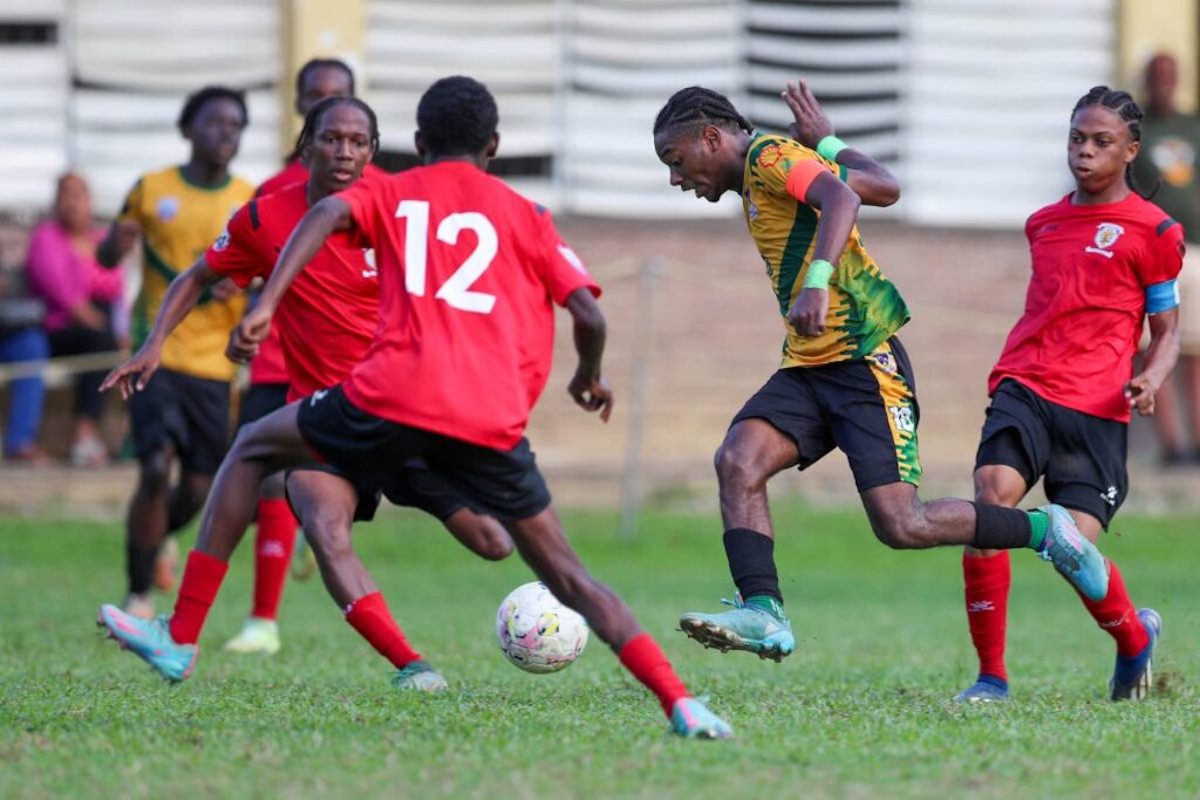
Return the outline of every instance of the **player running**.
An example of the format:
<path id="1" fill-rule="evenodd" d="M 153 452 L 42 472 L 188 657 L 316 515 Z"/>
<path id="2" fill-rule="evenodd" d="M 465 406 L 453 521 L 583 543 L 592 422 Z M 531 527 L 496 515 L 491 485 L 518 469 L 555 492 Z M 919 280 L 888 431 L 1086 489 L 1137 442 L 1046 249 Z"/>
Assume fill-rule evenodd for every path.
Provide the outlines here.
<path id="1" fill-rule="evenodd" d="M 1137 193 L 1129 172 L 1140 148 L 1142 111 L 1128 93 L 1097 85 L 1081 98 L 1072 111 L 1067 158 L 1077 189 L 1031 216 L 1024 227 L 1030 246 L 1032 272 L 1023 315 L 1012 330 L 988 383 L 991 401 L 981 435 L 974 475 L 977 501 L 1014 507 L 1041 478 L 1047 498 L 1070 509 L 1082 534 L 1093 542 L 1109 524 L 1127 495 L 1127 435 L 1132 405 L 1142 415 L 1154 414 L 1156 393 L 1173 368 L 1180 352 L 1178 278 L 1184 249 L 1182 225 Z M 968 546 L 963 559 L 967 619 L 980 664 L 978 681 L 955 697 L 964 702 L 1003 700 L 1009 695 L 1004 653 L 1010 566 L 1007 552 Z M 1116 640 L 1117 658 L 1109 689 L 1112 700 L 1143 699 L 1152 687 L 1152 656 L 1163 624 L 1154 609 L 1135 610 L 1116 564 L 1108 560 L 1108 592 L 1101 598 L 1081 598 L 1098 625 Z M 1142 371 L 1133 376 L 1133 361 L 1146 316 L 1152 336 Z"/>
<path id="2" fill-rule="evenodd" d="M 168 533 L 185 527 L 202 505 L 228 444 L 230 386 L 236 367 L 223 355 L 228 335 L 243 313 L 244 299 L 222 283 L 198 298 L 198 308 L 162 346 L 162 368 L 130 404 L 131 425 L 139 467 L 139 480 L 129 508 L 126 527 L 128 594 L 124 606 L 130 613 L 147 618 L 154 614 L 149 592 L 154 581 L 155 558 Z M 227 87 L 208 86 L 188 97 L 178 119 L 178 128 L 192 146 L 188 163 L 143 175 L 126 197 L 122 210 L 97 249 L 97 259 L 105 266 L 116 266 L 141 238 L 143 255 L 142 287 L 133 310 L 132 337 L 136 347 L 146 340 L 169 284 L 195 261 L 220 233 L 232 214 L 252 196 L 253 186 L 228 172 L 248 120 L 244 95 Z M 179 483 L 171 486 L 172 463 L 180 462 Z"/>
<path id="3" fill-rule="evenodd" d="M 675 93 L 661 110 L 654 124 L 655 153 L 669 167 L 671 184 L 714 203 L 728 190 L 741 194 L 748 228 L 766 265 L 787 331 L 781 367 L 736 415 L 716 458 L 726 554 L 739 595 L 732 610 L 718 614 L 686 613 L 680 619 L 681 630 L 708 648 L 744 650 L 778 661 L 793 651 L 795 642 L 779 586 L 766 489 L 768 478 L 789 467 L 807 468 L 837 446 L 846 454 L 875 535 L 891 548 L 906 549 L 961 544 L 1000 549 L 1028 547 L 1040 553 L 1089 597 L 1104 597 L 1108 580 L 1099 551 L 1078 533 L 1067 510 L 1053 504 L 1030 512 L 952 499 L 923 502 L 915 494 L 921 473 L 917 450 L 918 407 L 911 364 L 895 333 L 910 318 L 905 302 L 865 249 L 855 223 L 860 202 L 886 207 L 899 198 L 899 186 L 891 174 L 866 155 L 843 144 L 807 86 L 802 81 L 782 94 L 796 118 L 795 139 L 756 132 L 722 94 L 695 86 Z"/>
<path id="4" fill-rule="evenodd" d="M 251 201 L 234 216 L 227 230 L 190 270 L 172 283 L 148 343 L 128 362 L 110 373 L 103 388 L 118 386 L 127 397 L 150 379 L 158 365 L 163 341 L 193 307 L 205 288 L 227 276 L 243 287 L 255 278 L 269 278 L 276 257 L 294 228 L 313 203 L 356 182 L 378 147 L 378 130 L 374 113 L 364 102 L 348 96 L 323 100 L 311 109 L 296 147 L 313 170 L 308 181 Z M 427 690 L 445 688 L 445 681 L 413 651 L 399 650 L 375 633 L 381 614 L 390 621 L 382 595 L 354 552 L 350 539 L 351 521 L 373 519 L 382 492 L 399 505 L 413 505 L 437 517 L 465 545 L 485 558 L 500 559 L 511 553 L 511 540 L 495 520 L 477 515 L 445 481 L 416 461 L 387 475 L 353 482 L 323 467 L 302 468 L 287 475 L 287 492 L 313 542 L 326 585 L 339 608 L 349 609 L 345 619 L 394 663 L 400 672 L 396 685 Z M 292 400 L 339 383 L 362 358 L 370 344 L 379 318 L 379 288 L 371 253 L 344 234 L 331 236 L 285 297 L 279 315 L 280 340 Z M 198 642 L 201 628 L 176 630 L 176 642 Z M 195 592 L 193 580 L 186 578 L 180 592 L 181 605 Z M 193 554 L 198 563 L 191 576 L 216 567 Z"/>
<path id="5" fill-rule="evenodd" d="M 217 592 L 227 559 L 241 536 L 254 502 L 253 490 L 268 472 L 309 461 L 312 452 L 348 475 L 371 477 L 376 471 L 401 469 L 416 456 L 450 477 L 475 502 L 504 522 L 526 561 L 562 602 L 581 612 L 593 630 L 617 652 L 622 663 L 657 696 L 678 735 L 726 738 L 732 730 L 687 691 L 651 635 L 643 632 L 622 600 L 588 574 L 565 538 L 524 432 L 529 412 L 548 379 L 553 343 L 553 303 L 565 306 L 573 317 L 579 364 L 568 388 L 578 404 L 608 420 L 613 396 L 600 371 L 606 324 L 594 296 L 599 290 L 576 255 L 561 240 L 548 213 L 483 171 L 498 146 L 496 102 L 484 86 L 467 77 L 437 80 L 419 102 L 417 144 L 426 165 L 382 181 L 365 181 L 314 205 L 289 240 L 258 304 L 238 328 L 242 345 L 250 349 L 266 335 L 284 292 L 331 234 L 343 229 L 375 246 L 379 270 L 382 320 L 366 357 L 342 384 L 285 407 L 244 430 L 219 474 L 185 578 L 208 570 L 201 591 L 170 622 L 142 623 L 107 605 L 101 611 L 114 635 L 150 663 L 183 677 L 194 664 L 196 648 L 172 637 L 186 617 L 203 619 Z"/>

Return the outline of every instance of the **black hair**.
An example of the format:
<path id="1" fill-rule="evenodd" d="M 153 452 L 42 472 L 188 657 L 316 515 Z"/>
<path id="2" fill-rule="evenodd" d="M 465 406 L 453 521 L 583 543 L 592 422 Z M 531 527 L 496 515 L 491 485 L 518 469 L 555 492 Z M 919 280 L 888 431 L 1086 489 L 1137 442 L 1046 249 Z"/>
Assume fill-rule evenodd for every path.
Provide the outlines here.
<path id="1" fill-rule="evenodd" d="M 246 127 L 249 121 L 248 110 L 243 92 L 223 86 L 209 85 L 189 95 L 186 100 L 177 120 L 177 126 L 181 132 L 191 125 L 205 104 L 212 100 L 223 99 L 231 100 L 239 106 L 242 116 L 242 128 Z"/>
<path id="2" fill-rule="evenodd" d="M 425 145 L 432 154 L 445 156 L 478 154 L 487 148 L 498 125 L 498 109 L 494 98 L 484 84 L 465 76 L 452 76 L 439 79 L 430 86 L 420 98 L 417 109 L 417 127 Z"/>
<path id="3" fill-rule="evenodd" d="M 373 152 L 378 152 L 380 145 L 380 138 L 376 114 L 371 107 L 359 98 L 351 96 L 335 96 L 322 99 L 309 110 L 305 117 L 304 124 L 295 145 L 294 154 L 299 155 L 304 147 L 311 143 L 319 126 L 321 118 L 329 110 L 340 105 L 348 105 L 362 110 L 369 120 L 370 130 L 370 144 Z"/>
<path id="4" fill-rule="evenodd" d="M 656 117 L 653 129 L 655 136 L 663 131 L 683 126 L 689 126 L 698 129 L 711 123 L 730 129 L 735 128 L 748 133 L 753 132 L 753 127 L 749 121 L 739 113 L 728 98 L 719 92 L 698 86 L 692 86 L 680 90 L 671 96 Z"/>
<path id="5" fill-rule="evenodd" d="M 1083 108 L 1099 105 L 1112 110 L 1127 126 L 1133 141 L 1141 143 L 1141 121 L 1144 117 L 1144 113 L 1130 94 L 1124 91 L 1111 88 L 1103 84 L 1093 87 L 1082 97 L 1077 102 L 1072 111 L 1072 118 Z M 1157 192 L 1162 183 L 1157 184 L 1149 193 L 1143 192 L 1138 185 L 1133 172 L 1133 160 L 1127 164 L 1125 171 L 1125 179 L 1131 190 L 1146 199 L 1151 199 Z"/>
<path id="6" fill-rule="evenodd" d="M 330 58 L 312 58 L 301 67 L 296 76 L 295 89 L 296 96 L 303 94 L 304 84 L 310 72 L 316 69 L 327 68 L 339 69 L 345 72 L 349 81 L 351 95 L 356 94 L 354 73 L 348 64 L 341 60 Z"/>

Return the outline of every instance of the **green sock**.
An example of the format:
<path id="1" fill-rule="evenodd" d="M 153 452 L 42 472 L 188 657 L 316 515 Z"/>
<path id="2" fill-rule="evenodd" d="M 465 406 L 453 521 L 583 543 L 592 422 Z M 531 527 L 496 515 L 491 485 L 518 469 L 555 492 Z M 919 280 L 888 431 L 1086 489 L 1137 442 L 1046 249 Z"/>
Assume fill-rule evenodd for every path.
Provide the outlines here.
<path id="1" fill-rule="evenodd" d="M 1049 517 L 1044 511 L 1038 510 L 1027 511 L 1031 527 L 1031 536 L 1028 547 L 1036 551 L 1041 550 L 1049 527 Z"/>
<path id="2" fill-rule="evenodd" d="M 744 599 L 743 605 L 765 611 L 782 621 L 786 621 L 787 617 L 782 602 L 767 594 L 755 595 Z"/>

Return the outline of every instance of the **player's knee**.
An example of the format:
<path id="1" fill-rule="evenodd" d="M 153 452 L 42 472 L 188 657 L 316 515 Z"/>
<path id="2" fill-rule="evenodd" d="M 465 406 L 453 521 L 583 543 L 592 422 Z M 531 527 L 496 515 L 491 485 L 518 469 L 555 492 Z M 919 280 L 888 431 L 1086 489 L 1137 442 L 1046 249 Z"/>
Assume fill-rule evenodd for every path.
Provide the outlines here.
<path id="1" fill-rule="evenodd" d="M 493 561 L 500 561 L 509 557 L 512 553 L 514 548 L 512 540 L 503 529 L 493 530 L 489 527 L 485 527 L 477 552 L 483 558 Z"/>
<path id="2" fill-rule="evenodd" d="M 305 535 L 315 553 L 327 559 L 335 560 L 352 552 L 351 533 L 351 519 L 339 509 L 330 509 L 326 507 L 319 507 L 305 516 L 304 523 Z"/>
<path id="3" fill-rule="evenodd" d="M 170 485 L 171 461 L 170 456 L 166 453 L 156 453 L 141 461 L 139 475 L 139 489 L 146 492 L 167 494 Z"/>
<path id="4" fill-rule="evenodd" d="M 892 549 L 898 550 L 922 548 L 927 546 L 923 535 L 924 529 L 915 515 L 904 513 L 888 513 L 878 516 L 872 520 L 872 528 L 879 541 Z"/>
<path id="5" fill-rule="evenodd" d="M 721 445 L 714 457 L 714 464 L 720 485 L 724 488 L 748 488 L 756 486 L 763 481 L 762 469 L 758 465 L 753 453 L 737 445 L 726 442 Z"/>

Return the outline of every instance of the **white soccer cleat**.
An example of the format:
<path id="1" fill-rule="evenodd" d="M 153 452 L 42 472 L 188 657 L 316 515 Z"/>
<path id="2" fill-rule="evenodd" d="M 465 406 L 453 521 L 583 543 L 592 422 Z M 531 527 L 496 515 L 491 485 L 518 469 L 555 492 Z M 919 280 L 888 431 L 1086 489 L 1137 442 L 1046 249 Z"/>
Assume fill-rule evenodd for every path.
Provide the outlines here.
<path id="1" fill-rule="evenodd" d="M 245 623 L 241 632 L 227 642 L 222 648 L 228 652 L 245 653 L 256 653 L 270 655 L 277 653 L 281 648 L 281 644 L 277 621 L 251 617 Z"/>

